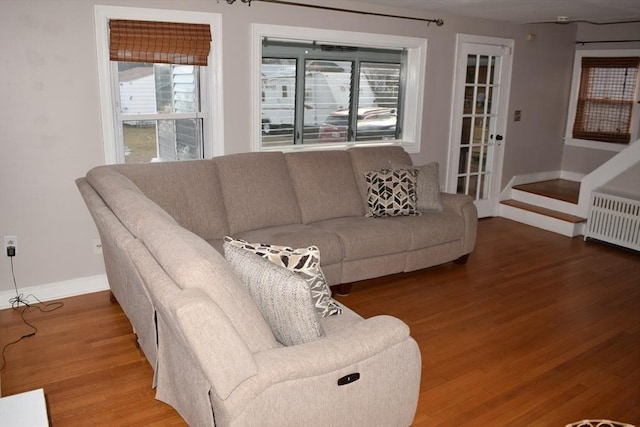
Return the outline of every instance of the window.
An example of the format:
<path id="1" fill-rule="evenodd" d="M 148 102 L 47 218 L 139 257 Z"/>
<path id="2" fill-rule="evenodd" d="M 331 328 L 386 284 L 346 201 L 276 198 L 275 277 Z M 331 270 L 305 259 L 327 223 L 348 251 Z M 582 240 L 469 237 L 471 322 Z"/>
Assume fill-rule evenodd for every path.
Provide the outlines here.
<path id="1" fill-rule="evenodd" d="M 220 89 L 213 84 L 215 75 L 221 71 L 215 60 L 215 44 L 211 40 L 219 36 L 219 20 L 214 15 L 142 9 L 118 8 L 96 6 L 96 26 L 99 61 L 106 163 L 136 163 L 140 162 L 199 159 L 221 154 L 221 125 L 221 101 L 215 95 Z"/>
<path id="2" fill-rule="evenodd" d="M 594 141 L 609 143 L 626 144 L 638 137 L 638 129 L 639 113 L 636 103 L 638 88 L 640 56 L 633 56 L 633 51 L 579 51 L 576 55 L 572 96 L 572 122 L 568 131 L 569 135 L 573 140 Z"/>
<path id="3" fill-rule="evenodd" d="M 256 25 L 254 29 L 254 42 L 260 57 L 254 57 L 254 68 L 258 77 L 253 84 L 259 119 L 254 115 L 256 125 L 255 150 L 293 150 L 360 145 L 399 144 L 414 152 L 420 150 L 417 141 L 420 130 L 426 40 L 422 39 L 285 27 Z M 306 39 L 300 39 L 299 34 L 304 34 Z"/>

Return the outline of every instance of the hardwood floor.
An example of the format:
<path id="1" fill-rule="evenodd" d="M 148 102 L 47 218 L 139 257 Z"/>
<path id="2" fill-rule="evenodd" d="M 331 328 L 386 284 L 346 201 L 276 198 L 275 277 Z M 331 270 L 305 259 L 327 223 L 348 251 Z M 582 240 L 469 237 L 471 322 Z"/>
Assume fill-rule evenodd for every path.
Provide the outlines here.
<path id="1" fill-rule="evenodd" d="M 466 265 L 448 264 L 421 271 L 355 283 L 349 296 L 338 298 L 365 317 L 385 313 L 404 319 L 421 348 L 423 364 L 420 398 L 414 426 L 560 426 L 587 418 L 605 418 L 640 425 L 640 255 L 614 247 L 572 239 L 499 218 L 480 220 L 477 247 Z M 44 387 L 52 426 L 119 425 L 183 425 L 181 418 L 170 407 L 154 400 L 151 368 L 135 347 L 132 331 L 119 306 L 110 304 L 108 291 L 63 300 L 66 306 L 50 314 L 29 310 L 25 315 L 39 332 L 6 350 L 7 365 L 2 372 L 2 396 Z M 19 311 L 0 310 L 0 345 L 5 345 L 30 329 L 22 324 Z"/>

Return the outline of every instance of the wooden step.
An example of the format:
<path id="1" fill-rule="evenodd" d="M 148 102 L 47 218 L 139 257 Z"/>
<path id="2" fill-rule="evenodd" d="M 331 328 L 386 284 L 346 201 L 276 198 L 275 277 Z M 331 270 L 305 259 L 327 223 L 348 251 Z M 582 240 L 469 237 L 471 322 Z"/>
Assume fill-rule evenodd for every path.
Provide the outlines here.
<path id="1" fill-rule="evenodd" d="M 500 202 L 502 204 L 532 212 L 550 217 L 564 221 L 574 224 L 580 223 L 586 221 L 586 218 L 583 218 L 562 212 L 546 208 L 515 200 L 505 200 Z"/>
<path id="2" fill-rule="evenodd" d="M 527 192 L 563 201 L 570 203 L 577 204 L 579 199 L 580 186 L 580 182 L 571 181 L 562 179 L 554 179 L 552 180 L 542 181 L 533 183 L 517 185 L 512 187 L 513 189 Z"/>

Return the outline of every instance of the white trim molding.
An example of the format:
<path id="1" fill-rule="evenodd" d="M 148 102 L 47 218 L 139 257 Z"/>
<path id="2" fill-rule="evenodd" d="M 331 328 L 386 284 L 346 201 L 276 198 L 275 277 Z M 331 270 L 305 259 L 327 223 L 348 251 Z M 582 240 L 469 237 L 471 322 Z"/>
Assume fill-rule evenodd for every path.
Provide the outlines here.
<path id="1" fill-rule="evenodd" d="M 212 35 L 211 49 L 205 73 L 208 104 L 203 105 L 203 112 L 208 115 L 210 126 L 205 126 L 204 151 L 205 158 L 223 155 L 224 151 L 223 81 L 222 74 L 222 18 L 220 14 L 212 13 L 157 9 L 138 8 L 96 5 L 94 10 L 98 74 L 105 164 L 113 164 L 119 162 L 118 148 L 116 144 L 116 129 L 113 105 L 116 96 L 112 91 L 109 51 L 109 20 L 114 19 L 209 24 Z"/>
<path id="2" fill-rule="evenodd" d="M 18 293 L 20 294 L 32 304 L 37 303 L 36 298 L 44 302 L 102 291 L 109 289 L 108 281 L 105 273 L 99 275 L 73 279 L 56 283 L 45 284 L 24 288 L 18 288 Z M 0 292 L 0 309 L 11 308 L 10 299 L 16 297 L 16 291 L 14 289 Z"/>

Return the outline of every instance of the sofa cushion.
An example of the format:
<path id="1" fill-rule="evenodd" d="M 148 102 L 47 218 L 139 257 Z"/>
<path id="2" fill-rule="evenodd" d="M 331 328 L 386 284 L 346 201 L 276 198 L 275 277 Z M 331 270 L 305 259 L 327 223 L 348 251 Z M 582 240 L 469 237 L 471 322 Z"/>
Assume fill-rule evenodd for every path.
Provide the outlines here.
<path id="1" fill-rule="evenodd" d="M 314 223 L 313 226 L 335 233 L 341 238 L 344 249 L 344 261 L 356 260 L 406 252 L 411 244 L 411 229 L 398 221 L 387 221 L 387 218 L 371 218 L 363 216 L 347 217 L 330 219 Z"/>
<path id="2" fill-rule="evenodd" d="M 444 209 L 441 199 L 439 179 L 439 164 L 435 161 L 422 166 L 415 166 L 407 165 L 391 162 L 391 168 L 413 168 L 418 171 L 416 187 L 416 195 L 417 199 L 416 206 L 419 211 L 429 211 L 427 210 L 443 211 Z"/>
<path id="3" fill-rule="evenodd" d="M 408 216 L 383 218 L 382 220 L 404 225 L 411 230 L 410 237 L 410 245 L 409 250 L 413 250 L 432 247 L 445 243 L 462 239 L 464 235 L 464 222 L 462 217 L 456 214 L 449 212 L 426 211 L 420 216 Z"/>
<path id="4" fill-rule="evenodd" d="M 297 223 L 301 223 L 301 217 L 296 198 L 285 161 L 283 153 L 273 152 L 260 152 L 230 155 L 214 158 L 217 168 L 229 224 L 229 234 L 234 235 L 240 232 L 268 227 Z"/>
<path id="5" fill-rule="evenodd" d="M 391 161 L 401 164 L 413 164 L 410 157 L 401 146 L 388 146 L 384 147 L 357 147 L 347 150 L 350 155 L 357 186 L 359 190 L 363 206 L 367 207 L 367 189 L 365 179 L 365 173 L 369 171 L 388 168 Z"/>
<path id="6" fill-rule="evenodd" d="M 282 226 L 270 227 L 238 233 L 233 236 L 233 237 L 253 242 L 267 242 L 273 244 L 297 248 L 302 247 L 317 246 L 322 254 L 322 265 L 325 266 L 342 262 L 344 255 L 343 246 L 340 237 L 335 233 L 309 225 L 301 224 L 291 224 Z"/>
<path id="7" fill-rule="evenodd" d="M 307 282 L 309 286 L 315 307 L 321 317 L 341 314 L 342 310 L 338 304 L 331 299 L 331 292 L 320 266 L 320 252 L 318 248 L 314 246 L 303 248 L 295 249 L 285 246 L 256 243 L 252 243 L 242 240 L 237 240 L 230 237 L 225 237 L 225 242 L 253 253 L 269 260 L 274 263 L 301 275 Z"/>
<path id="8" fill-rule="evenodd" d="M 140 237 L 140 230 L 152 219 L 159 218 L 170 223 L 177 225 L 173 217 L 151 200 L 127 177 L 107 165 L 94 168 L 87 173 L 87 181 L 95 190 L 127 229 L 136 237 Z"/>
<path id="9" fill-rule="evenodd" d="M 234 270 L 219 252 L 202 239 L 177 224 L 158 218 L 153 218 L 141 228 L 139 237 L 143 242 L 156 261 L 180 289 L 200 288 L 224 311 L 252 353 L 278 346 L 269 326 L 261 315 L 248 290 L 239 279 Z M 148 283 L 152 291 L 153 283 Z"/>
<path id="10" fill-rule="evenodd" d="M 416 216 L 421 214 L 416 209 L 416 190 L 415 192 L 417 171 L 414 169 L 379 169 L 381 170 L 366 172 L 365 179 L 367 184 L 368 206 L 369 211 L 365 215 L 371 217 L 402 216 Z"/>
<path id="11" fill-rule="evenodd" d="M 349 153 L 342 151 L 317 151 L 311 152 L 287 153 L 285 157 L 302 216 L 302 220 L 305 224 L 326 219 L 347 216 L 356 216 L 364 214 L 364 210 L 356 182 Z"/>
<path id="12" fill-rule="evenodd" d="M 220 186 L 213 160 L 196 160 L 187 162 L 171 162 L 140 164 L 125 164 L 108 166 L 128 177 L 145 195 L 156 203 L 168 213 L 182 226 L 206 240 L 210 240 L 223 237 L 229 233 L 229 229 Z"/>
<path id="13" fill-rule="evenodd" d="M 325 335 L 320 323 L 318 315 L 311 298 L 311 291 L 307 282 L 301 276 L 266 259 L 242 248 L 226 242 L 224 246 L 225 257 L 248 288 L 251 295 L 271 329 L 277 341 L 286 346 L 302 344 L 314 341 Z"/>

